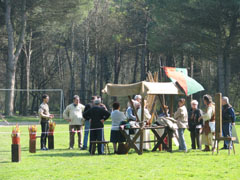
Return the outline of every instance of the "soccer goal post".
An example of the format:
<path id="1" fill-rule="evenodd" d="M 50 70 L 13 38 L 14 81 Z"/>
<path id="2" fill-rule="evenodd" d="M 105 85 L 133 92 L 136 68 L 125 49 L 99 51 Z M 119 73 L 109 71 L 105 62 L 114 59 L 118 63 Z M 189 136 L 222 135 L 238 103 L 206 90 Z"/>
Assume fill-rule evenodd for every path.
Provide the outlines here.
<path id="1" fill-rule="evenodd" d="M 29 91 L 29 95 L 28 100 L 29 100 L 28 105 L 28 111 L 34 112 L 36 115 L 39 106 L 42 101 L 41 97 L 42 97 L 43 94 L 48 94 L 50 98 L 49 105 L 50 111 L 55 111 L 53 112 L 59 113 L 59 118 L 63 119 L 62 118 L 63 111 L 65 107 L 64 102 L 64 93 L 62 89 L 14 89 L 15 92 L 14 101 L 15 112 L 19 112 L 19 108 L 17 107 L 21 107 L 20 102 L 27 99 L 26 93 L 27 95 Z M 0 112 L 2 112 L 3 114 L 5 107 L 5 95 L 6 91 L 13 91 L 10 89 L 0 89 Z"/>

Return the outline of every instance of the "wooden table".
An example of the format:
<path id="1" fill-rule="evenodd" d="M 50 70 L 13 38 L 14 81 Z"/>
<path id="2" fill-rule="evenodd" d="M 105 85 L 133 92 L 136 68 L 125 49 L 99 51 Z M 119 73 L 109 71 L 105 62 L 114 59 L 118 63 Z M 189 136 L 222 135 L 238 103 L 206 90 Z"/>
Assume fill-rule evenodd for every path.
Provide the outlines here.
<path id="1" fill-rule="evenodd" d="M 152 151 L 156 151 L 160 144 L 162 144 L 163 148 L 167 149 L 168 152 L 172 152 L 172 143 L 173 131 L 168 128 L 170 127 L 164 126 L 154 126 L 156 127 L 149 126 L 145 126 L 141 128 L 139 127 L 125 129 L 120 127 L 120 131 L 122 134 L 126 139 L 127 149 L 127 153 L 132 147 L 140 156 L 143 152 L 142 150 L 141 138 L 140 141 L 140 149 L 136 146 L 136 142 L 138 138 L 142 135 L 144 130 L 151 130 L 155 136 L 156 136 L 157 140 L 147 141 L 142 141 L 142 143 L 157 142 L 152 150 Z M 133 134 L 133 138 L 129 137 L 132 135 L 128 134 L 127 134 L 126 130 L 132 130 L 130 129 L 137 130 L 139 131 L 135 134 Z M 160 136 L 156 130 L 158 129 L 164 129 L 164 132 L 162 136 Z M 164 139 L 168 136 L 168 145 L 164 143 Z"/>

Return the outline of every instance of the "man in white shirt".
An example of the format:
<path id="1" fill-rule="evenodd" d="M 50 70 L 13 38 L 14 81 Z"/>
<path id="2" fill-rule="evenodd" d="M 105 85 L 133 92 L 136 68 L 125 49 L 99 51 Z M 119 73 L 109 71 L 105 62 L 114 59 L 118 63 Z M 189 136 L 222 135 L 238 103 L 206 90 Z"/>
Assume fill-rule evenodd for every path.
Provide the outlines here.
<path id="1" fill-rule="evenodd" d="M 73 103 L 67 106 L 63 113 L 63 118 L 69 122 L 70 143 L 69 148 L 69 149 L 73 149 L 74 145 L 74 140 L 75 132 L 77 132 L 78 136 L 78 147 L 81 148 L 82 148 L 82 143 L 81 139 L 82 135 L 82 127 L 84 124 L 84 120 L 82 115 L 85 107 L 84 105 L 80 104 L 80 99 L 78 95 L 75 95 L 73 98 Z"/>

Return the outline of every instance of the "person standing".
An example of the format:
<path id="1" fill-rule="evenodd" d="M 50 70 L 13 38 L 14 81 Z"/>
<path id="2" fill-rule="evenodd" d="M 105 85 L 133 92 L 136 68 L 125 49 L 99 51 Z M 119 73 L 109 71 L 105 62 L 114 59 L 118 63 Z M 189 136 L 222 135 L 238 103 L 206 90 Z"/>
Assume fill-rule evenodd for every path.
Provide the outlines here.
<path id="1" fill-rule="evenodd" d="M 85 119 L 85 124 L 84 135 L 83 148 L 82 146 L 81 150 L 87 150 L 88 138 L 89 134 L 90 122 L 89 123 L 90 119 Z M 93 103 L 96 98 L 97 100 L 97 96 L 92 96 L 91 98 L 91 102 L 86 105 L 83 113 L 84 113 L 93 107 Z"/>
<path id="2" fill-rule="evenodd" d="M 202 126 L 202 121 L 199 122 L 198 119 L 202 116 L 202 112 L 199 108 L 198 110 L 198 102 L 197 100 L 193 100 L 191 103 L 191 108 L 189 112 L 188 119 L 188 123 L 190 134 L 192 145 L 192 149 L 196 149 L 196 145 L 197 143 L 197 148 L 201 150 L 201 138 L 200 133 Z"/>
<path id="3" fill-rule="evenodd" d="M 120 112 L 120 104 L 118 102 L 114 102 L 116 103 L 113 103 L 113 110 L 111 114 L 112 124 L 111 130 L 110 141 L 111 142 L 113 143 L 114 151 L 114 153 L 117 153 L 117 143 L 120 143 L 125 142 L 125 139 L 121 133 L 119 129 L 120 123 L 125 120 L 126 120 L 126 117 L 123 112 Z"/>
<path id="4" fill-rule="evenodd" d="M 73 149 L 74 145 L 74 141 L 75 133 L 76 131 L 78 135 L 78 148 L 82 149 L 82 143 L 81 139 L 82 135 L 82 127 L 84 123 L 84 120 L 82 114 L 84 110 L 85 106 L 81 104 L 80 103 L 80 99 L 78 95 L 75 95 L 73 98 L 73 103 L 67 106 L 63 113 L 63 118 L 69 122 L 69 132 L 70 138 L 69 149 Z"/>
<path id="5" fill-rule="evenodd" d="M 210 146 L 214 147 L 213 146 L 213 140 L 215 129 L 215 108 L 214 104 L 210 95 L 204 95 L 203 98 L 204 103 L 207 109 L 206 110 L 204 114 L 199 118 L 199 122 L 202 118 L 203 122 L 202 139 L 202 144 L 205 144 L 205 149 L 202 151 L 210 151 Z"/>
<path id="6" fill-rule="evenodd" d="M 185 100 L 186 99 L 182 98 L 178 100 L 178 106 L 179 106 L 177 110 L 174 115 L 174 117 L 177 121 L 178 128 L 179 142 L 179 149 L 180 151 L 184 151 L 187 152 L 187 148 L 184 136 L 184 132 L 187 127 L 188 129 L 188 114 L 187 109 L 185 105 Z"/>
<path id="7" fill-rule="evenodd" d="M 222 128 L 223 136 L 226 137 L 232 137 L 232 127 L 233 125 L 234 127 L 236 118 L 234 110 L 230 104 L 229 102 L 229 98 L 225 96 L 222 99 Z M 228 143 L 230 142 L 225 140 L 224 143 L 224 147 L 221 149 L 229 149 L 229 145 L 231 149 L 233 145 Z"/>
<path id="8" fill-rule="evenodd" d="M 90 142 L 92 141 L 104 141 L 104 132 L 103 127 L 104 129 L 104 121 L 108 119 L 110 117 L 110 113 L 100 106 L 101 102 L 99 99 L 95 99 L 97 100 L 94 100 L 94 106 L 90 109 L 82 114 L 85 119 L 90 119 L 90 130 L 91 128 L 90 135 Z M 102 144 L 98 144 L 98 154 L 103 154 L 104 152 L 104 145 Z M 90 143 L 89 151 L 91 154 L 92 148 L 92 144 Z"/>
<path id="9" fill-rule="evenodd" d="M 48 148 L 46 146 L 46 139 L 48 135 L 49 125 L 49 119 L 55 118 L 54 117 L 54 115 L 49 113 L 49 108 L 48 104 L 49 100 L 49 96 L 46 94 L 45 93 L 42 97 L 42 101 L 43 101 L 39 108 L 38 112 L 39 112 L 41 128 L 42 131 L 41 136 L 41 150 L 48 150 Z"/>

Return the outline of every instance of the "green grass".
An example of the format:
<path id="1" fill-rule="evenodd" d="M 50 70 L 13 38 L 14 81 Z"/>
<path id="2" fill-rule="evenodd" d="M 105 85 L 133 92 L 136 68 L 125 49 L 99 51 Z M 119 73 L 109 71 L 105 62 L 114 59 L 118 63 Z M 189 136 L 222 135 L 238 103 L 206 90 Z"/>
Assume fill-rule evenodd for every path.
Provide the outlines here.
<path id="1" fill-rule="evenodd" d="M 20 163 L 11 163 L 11 139 L 10 134 L 0 134 L 0 180 L 18 179 L 35 179 L 33 180 L 42 179 L 115 179 L 113 180 L 124 179 L 130 180 L 137 179 L 212 179 L 240 179 L 240 172 L 239 168 L 240 162 L 240 146 L 236 144 L 236 156 L 232 155 L 228 156 L 227 151 L 220 151 L 220 154 L 212 156 L 210 152 L 192 151 L 188 153 L 176 152 L 171 153 L 165 152 L 146 152 L 140 156 L 136 154 L 133 150 L 127 155 L 112 155 L 90 156 L 87 151 L 81 151 L 77 149 L 71 150 L 67 150 L 69 141 L 69 135 L 64 131 L 68 131 L 68 124 L 60 124 L 56 126 L 56 132 L 63 132 L 55 134 L 55 150 L 45 151 L 39 151 L 39 138 L 37 141 L 37 151 L 34 155 L 28 152 L 29 142 L 28 131 L 26 126 L 19 127 L 21 128 L 21 134 L 22 159 Z M 108 122 L 105 127 L 105 136 L 106 140 L 109 140 L 110 132 L 110 122 Z M 190 148 L 190 143 L 189 132 L 185 130 L 185 136 L 188 148 Z M 11 127 L 0 127 L 0 132 L 11 132 Z M 238 130 L 238 134 L 240 134 L 240 125 L 235 126 Z M 40 126 L 38 126 L 38 135 L 40 131 Z M 177 150 L 177 146 L 173 146 L 174 150 Z M 113 152 L 112 145 L 110 147 L 111 152 Z"/>

